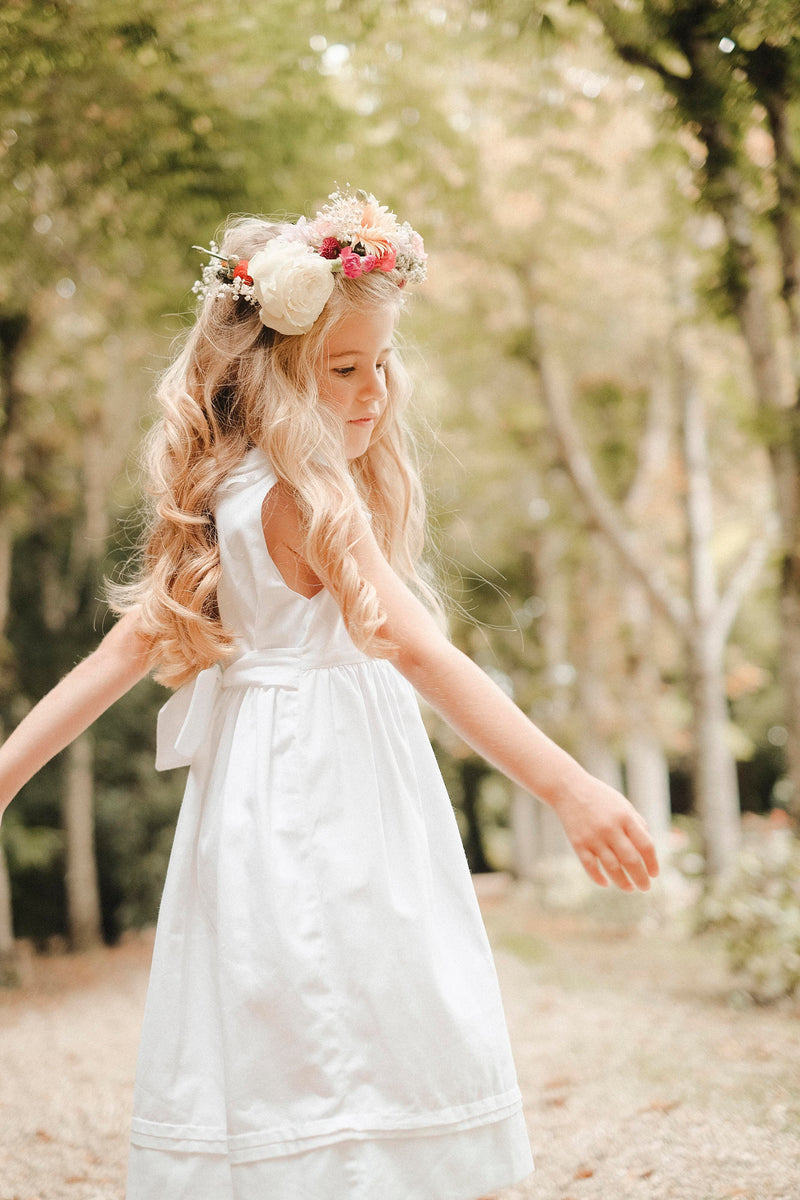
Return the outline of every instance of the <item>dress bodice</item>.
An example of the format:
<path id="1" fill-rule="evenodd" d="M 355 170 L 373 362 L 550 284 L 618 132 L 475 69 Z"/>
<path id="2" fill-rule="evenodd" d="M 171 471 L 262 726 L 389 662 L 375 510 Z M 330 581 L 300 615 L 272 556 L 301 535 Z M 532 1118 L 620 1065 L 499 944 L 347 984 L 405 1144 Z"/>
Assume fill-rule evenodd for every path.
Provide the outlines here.
<path id="1" fill-rule="evenodd" d="M 221 620 L 236 640 L 231 658 L 203 670 L 171 697 L 159 712 L 156 765 L 159 771 L 189 764 L 206 739 L 222 692 L 249 687 L 277 687 L 295 689 L 305 671 L 341 665 L 372 662 L 353 644 L 335 599 L 325 588 L 310 599 L 289 588 L 269 554 L 263 533 L 262 512 L 264 498 L 278 480 L 261 449 L 253 448 L 226 478 L 218 491 L 215 509 L 221 568 L 217 591 Z"/>
<path id="2" fill-rule="evenodd" d="M 239 640 L 242 652 L 272 648 L 295 648 L 309 664 L 344 652 L 357 654 L 334 598 L 325 588 L 312 598 L 305 597 L 288 586 L 269 554 L 263 533 L 262 510 L 264 499 L 278 479 L 260 448 L 252 448 L 219 488 L 215 511 L 222 573 L 218 585 L 218 601 L 222 622 Z"/>

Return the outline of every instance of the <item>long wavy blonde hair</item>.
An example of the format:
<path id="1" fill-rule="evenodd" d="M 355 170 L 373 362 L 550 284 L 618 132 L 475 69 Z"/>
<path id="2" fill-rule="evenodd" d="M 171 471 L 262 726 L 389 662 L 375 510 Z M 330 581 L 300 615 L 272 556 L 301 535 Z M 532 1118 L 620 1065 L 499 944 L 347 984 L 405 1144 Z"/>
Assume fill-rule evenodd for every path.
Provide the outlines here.
<path id="1" fill-rule="evenodd" d="M 365 455 L 347 464 L 340 419 L 320 400 L 317 382 L 327 338 L 339 320 L 382 304 L 399 308 L 403 297 L 393 273 L 374 271 L 353 280 L 337 274 L 332 295 L 309 334 L 288 337 L 263 327 L 256 308 L 234 297 L 205 298 L 194 325 L 183 335 L 172 363 L 161 376 L 157 392 L 162 413 L 145 440 L 145 459 L 150 507 L 133 580 L 107 586 L 111 606 L 118 614 L 139 607 L 141 633 L 149 645 L 156 680 L 176 687 L 231 652 L 234 637 L 221 623 L 216 594 L 221 569 L 214 514 L 215 495 L 224 478 L 253 445 L 262 448 L 276 473 L 296 496 L 304 539 L 303 556 L 337 601 L 352 639 L 359 648 L 376 657 L 388 657 L 395 648 L 378 633 L 384 618 L 374 588 L 361 578 L 352 551 L 356 511 L 364 504 L 371 514 L 373 532 L 392 566 L 441 620 L 443 611 L 431 572 L 422 559 L 426 527 L 425 506 L 413 441 L 403 419 L 411 392 L 408 376 L 395 352 L 386 369 L 387 403 Z M 247 259 L 286 226 L 250 217 L 229 220 L 220 239 L 220 253 Z"/>

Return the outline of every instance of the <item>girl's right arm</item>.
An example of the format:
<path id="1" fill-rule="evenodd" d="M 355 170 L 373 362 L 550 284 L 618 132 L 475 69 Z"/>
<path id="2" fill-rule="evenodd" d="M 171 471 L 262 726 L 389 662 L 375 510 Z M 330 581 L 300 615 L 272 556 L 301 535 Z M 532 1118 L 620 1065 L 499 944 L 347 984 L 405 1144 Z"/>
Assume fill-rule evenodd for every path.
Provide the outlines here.
<path id="1" fill-rule="evenodd" d="M 83 732 L 111 705 L 147 674 L 149 667 L 147 647 L 138 630 L 138 614 L 135 610 L 125 614 L 103 639 L 95 651 L 75 667 L 35 705 L 0 748 L 0 815 L 23 785 L 47 762 Z"/>

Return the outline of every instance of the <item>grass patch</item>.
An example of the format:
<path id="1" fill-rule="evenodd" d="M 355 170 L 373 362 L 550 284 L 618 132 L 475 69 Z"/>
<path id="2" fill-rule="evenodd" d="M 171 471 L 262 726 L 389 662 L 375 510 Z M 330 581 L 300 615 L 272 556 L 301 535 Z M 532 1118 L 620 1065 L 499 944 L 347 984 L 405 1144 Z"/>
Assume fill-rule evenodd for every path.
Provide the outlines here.
<path id="1" fill-rule="evenodd" d="M 511 931 L 507 930 L 500 933 L 497 939 L 498 944 L 501 948 L 509 951 L 517 957 L 529 963 L 546 961 L 550 956 L 550 949 L 545 942 L 531 934 L 521 931 Z"/>

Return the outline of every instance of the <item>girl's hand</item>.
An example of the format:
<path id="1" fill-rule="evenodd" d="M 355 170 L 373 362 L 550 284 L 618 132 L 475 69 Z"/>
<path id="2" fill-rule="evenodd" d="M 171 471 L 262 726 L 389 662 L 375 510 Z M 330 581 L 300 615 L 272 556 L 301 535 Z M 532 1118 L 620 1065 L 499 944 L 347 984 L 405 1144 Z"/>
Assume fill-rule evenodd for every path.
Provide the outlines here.
<path id="1" fill-rule="evenodd" d="M 655 849 L 644 821 L 625 797 L 608 785 L 585 773 L 580 780 L 551 803 L 564 828 L 569 841 L 590 878 L 600 886 L 607 886 L 609 880 L 623 891 L 649 890 L 651 878 L 657 876 L 659 869 Z"/>

